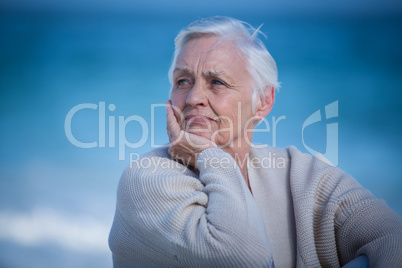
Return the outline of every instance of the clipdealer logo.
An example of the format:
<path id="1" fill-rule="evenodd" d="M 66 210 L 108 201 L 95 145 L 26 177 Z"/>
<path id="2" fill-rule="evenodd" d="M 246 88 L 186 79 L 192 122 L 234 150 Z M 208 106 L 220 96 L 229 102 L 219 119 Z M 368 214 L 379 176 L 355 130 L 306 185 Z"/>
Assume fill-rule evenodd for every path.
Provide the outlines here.
<path id="1" fill-rule="evenodd" d="M 79 104 L 70 109 L 65 118 L 64 126 L 65 134 L 70 143 L 79 148 L 87 149 L 94 148 L 106 148 L 106 107 L 105 102 L 99 102 L 99 105 L 91 103 L 85 103 Z M 142 146 L 147 142 L 149 133 L 148 130 L 148 125 L 145 119 L 138 115 L 132 115 L 126 118 L 123 116 L 118 116 L 118 140 L 119 160 L 125 160 L 125 153 L 126 147 L 133 148 L 138 148 Z M 79 141 L 72 133 L 72 122 L 75 115 L 80 111 L 85 109 L 98 110 L 98 141 L 86 142 Z M 140 139 L 135 143 L 129 142 L 126 138 L 126 128 L 129 123 L 134 121 L 140 124 L 142 129 L 142 134 Z M 108 117 L 108 148 L 116 148 L 116 116 L 110 115 Z M 117 107 L 113 104 L 108 104 L 108 112 L 114 112 Z"/>
<path id="2" fill-rule="evenodd" d="M 166 106 L 166 104 L 151 104 L 151 119 L 150 124 L 142 117 L 138 115 L 132 115 L 127 117 L 112 115 L 107 115 L 107 113 L 113 113 L 116 109 L 116 105 L 110 103 L 106 108 L 106 103 L 102 101 L 97 104 L 91 103 L 81 103 L 71 108 L 66 115 L 64 123 L 64 129 L 66 137 L 71 144 L 79 148 L 85 149 L 98 148 L 113 148 L 118 147 L 118 160 L 126 160 L 126 148 L 134 149 L 142 147 L 147 143 L 149 138 L 151 142 L 151 148 L 156 148 L 170 146 L 167 144 L 155 144 L 155 109 Z M 301 129 L 301 137 L 303 145 L 307 151 L 313 155 L 321 154 L 335 166 L 338 164 L 338 123 L 334 122 L 326 124 L 326 139 L 325 152 L 320 152 L 314 149 L 305 142 L 305 129 L 310 126 L 323 120 L 321 110 L 317 110 L 308 117 L 303 123 Z M 86 109 L 97 111 L 98 115 L 98 138 L 96 141 L 84 142 L 77 139 L 73 134 L 72 127 L 72 123 L 75 118 L 79 116 L 79 112 Z M 273 116 L 270 121 L 265 117 L 262 122 L 259 129 L 255 129 L 255 132 L 263 132 L 272 134 L 272 147 L 276 147 L 277 141 L 277 135 L 278 123 L 286 120 L 286 116 L 282 115 L 277 118 Z M 140 137 L 135 143 L 126 139 L 126 127 L 131 123 L 137 123 L 141 126 Z M 334 101 L 324 107 L 325 119 L 338 118 L 338 101 Z M 254 145 L 259 148 L 265 147 L 268 145 Z M 239 113 L 241 110 L 241 105 L 239 104 Z M 106 133 L 108 133 L 108 139 L 106 139 Z M 250 146 L 255 146 L 253 145 L 250 140 Z M 117 134 L 117 145 L 116 142 L 116 132 Z"/>
<path id="3" fill-rule="evenodd" d="M 317 110 L 307 118 L 304 122 L 302 126 L 302 141 L 303 145 L 307 151 L 313 155 L 322 154 L 332 165 L 337 166 L 339 158 L 339 137 L 338 122 L 328 123 L 326 125 L 326 139 L 325 152 L 321 153 L 312 148 L 306 144 L 305 140 L 304 131 L 307 127 L 319 122 L 323 120 L 321 114 L 321 110 Z M 324 107 L 325 120 L 338 117 L 338 101 L 334 101 Z"/>

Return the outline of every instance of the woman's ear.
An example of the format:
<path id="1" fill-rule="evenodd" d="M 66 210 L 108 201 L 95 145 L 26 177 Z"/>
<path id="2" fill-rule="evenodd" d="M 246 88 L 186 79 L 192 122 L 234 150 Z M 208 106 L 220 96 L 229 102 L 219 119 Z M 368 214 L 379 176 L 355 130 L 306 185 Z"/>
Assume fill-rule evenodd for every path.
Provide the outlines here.
<path id="1" fill-rule="evenodd" d="M 275 89 L 272 85 L 272 87 L 267 87 L 264 89 L 265 97 L 264 96 L 260 96 L 260 98 L 258 102 L 257 103 L 257 109 L 255 114 L 258 118 L 258 120 L 261 120 L 267 116 L 271 111 L 273 107 L 275 96 Z"/>

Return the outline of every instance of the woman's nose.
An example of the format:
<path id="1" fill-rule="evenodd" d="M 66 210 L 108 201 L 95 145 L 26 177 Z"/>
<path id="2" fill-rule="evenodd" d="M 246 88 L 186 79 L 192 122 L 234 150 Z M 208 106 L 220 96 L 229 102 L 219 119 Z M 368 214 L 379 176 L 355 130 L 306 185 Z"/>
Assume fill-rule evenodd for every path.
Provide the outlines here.
<path id="1" fill-rule="evenodd" d="M 186 104 L 193 107 L 198 106 L 203 106 L 203 107 L 207 106 L 208 100 L 206 93 L 205 87 L 202 86 L 200 82 L 196 82 L 192 88 L 189 91 L 186 98 Z"/>

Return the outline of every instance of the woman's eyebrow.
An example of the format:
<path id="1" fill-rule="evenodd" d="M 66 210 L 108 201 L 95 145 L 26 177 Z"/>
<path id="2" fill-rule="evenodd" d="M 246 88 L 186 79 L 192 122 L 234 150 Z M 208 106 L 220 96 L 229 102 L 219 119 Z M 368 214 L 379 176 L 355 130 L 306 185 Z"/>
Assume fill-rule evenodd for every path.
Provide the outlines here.
<path id="1" fill-rule="evenodd" d="M 223 71 L 210 70 L 208 71 L 203 72 L 203 77 L 205 78 L 209 78 L 213 77 L 220 78 L 228 80 L 229 83 L 233 83 L 233 78 L 225 72 Z M 176 67 L 173 72 L 174 73 L 183 73 L 188 74 L 192 76 L 194 76 L 194 71 L 186 67 Z"/>
<path id="2" fill-rule="evenodd" d="M 192 75 L 194 74 L 192 70 L 186 67 L 182 68 L 180 67 L 176 67 L 173 72 L 173 73 L 180 72 Z"/>
<path id="3" fill-rule="evenodd" d="M 223 71 L 207 71 L 203 73 L 204 78 L 205 77 L 210 77 L 208 78 L 215 77 L 219 78 L 219 77 L 229 80 L 229 82 L 233 83 L 233 81 L 232 77 Z"/>

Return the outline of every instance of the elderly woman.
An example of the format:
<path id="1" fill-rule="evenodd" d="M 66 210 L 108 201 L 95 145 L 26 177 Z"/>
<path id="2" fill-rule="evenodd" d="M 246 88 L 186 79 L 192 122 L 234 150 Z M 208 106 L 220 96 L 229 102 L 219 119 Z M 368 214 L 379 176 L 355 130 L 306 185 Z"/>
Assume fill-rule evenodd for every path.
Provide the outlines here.
<path id="1" fill-rule="evenodd" d="M 336 267 L 369 264 L 373 267 L 398 267 L 402 262 L 402 220 L 383 201 L 374 197 L 351 177 L 339 169 L 303 153 L 292 147 L 281 149 L 251 144 L 254 128 L 271 110 L 274 102 L 275 90 L 278 86 L 276 63 L 257 36 L 259 32 L 247 24 L 231 18 L 215 17 L 195 22 L 178 34 L 173 62 L 169 73 L 172 85 L 171 100 L 167 102 L 167 131 L 170 141 L 169 147 L 152 151 L 141 157 L 154 165 L 132 165 L 123 173 L 118 189 L 116 213 L 109 240 L 113 256 L 114 267 L 274 267 L 326 267 Z M 276 164 L 269 167 L 263 164 L 265 158 L 276 159 Z"/>

